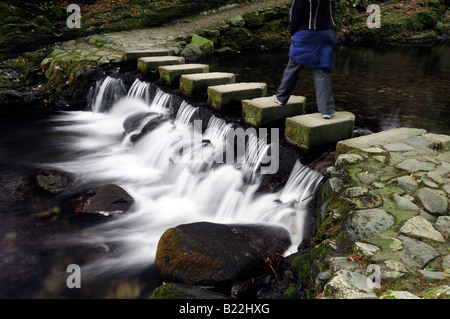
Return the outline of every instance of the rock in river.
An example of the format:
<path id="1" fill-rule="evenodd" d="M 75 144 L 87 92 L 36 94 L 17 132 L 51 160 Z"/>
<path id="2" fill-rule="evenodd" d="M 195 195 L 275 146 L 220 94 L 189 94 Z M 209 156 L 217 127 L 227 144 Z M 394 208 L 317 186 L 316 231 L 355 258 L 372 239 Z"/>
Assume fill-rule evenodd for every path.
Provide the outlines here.
<path id="1" fill-rule="evenodd" d="M 252 278 L 256 271 L 264 269 L 265 265 L 265 258 L 269 257 L 276 253 L 283 253 L 291 244 L 290 236 L 287 230 L 281 227 L 262 224 L 220 224 L 205 222 L 179 225 L 166 231 L 160 238 L 157 249 L 155 263 L 168 280 L 193 285 L 218 285 L 230 283 L 236 280 Z"/>
<path id="2" fill-rule="evenodd" d="M 91 190 L 82 196 L 75 210 L 76 213 L 99 214 L 108 216 L 108 215 L 125 213 L 131 206 L 134 202 L 134 200 L 122 187 L 112 184 L 106 184 Z"/>

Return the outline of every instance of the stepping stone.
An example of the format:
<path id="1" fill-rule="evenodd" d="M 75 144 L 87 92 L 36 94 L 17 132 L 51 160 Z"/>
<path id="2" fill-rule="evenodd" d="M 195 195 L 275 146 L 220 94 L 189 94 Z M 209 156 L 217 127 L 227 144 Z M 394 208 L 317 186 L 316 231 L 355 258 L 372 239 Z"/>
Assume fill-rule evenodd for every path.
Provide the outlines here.
<path id="1" fill-rule="evenodd" d="M 153 71 L 159 67 L 161 66 L 172 65 L 184 64 L 186 60 L 182 57 L 168 56 L 160 56 L 158 57 L 145 57 L 139 58 L 137 64 L 138 70 L 144 73 L 147 73 Z"/>
<path id="2" fill-rule="evenodd" d="M 241 83 L 237 83 L 225 85 L 211 86 L 207 88 L 208 98 L 207 103 L 211 105 L 214 109 L 222 109 L 228 106 L 234 102 L 242 103 L 242 100 L 263 97 L 267 94 L 267 84 L 265 83 L 252 82 L 248 83 L 243 82 Z"/>
<path id="3" fill-rule="evenodd" d="M 333 118 L 328 120 L 323 119 L 321 114 L 317 113 L 290 117 L 286 119 L 285 137 L 288 142 L 302 148 L 309 149 L 323 145 L 351 138 L 353 134 L 354 127 L 355 115 L 349 112 L 336 112 Z"/>
<path id="4" fill-rule="evenodd" d="M 190 74 L 181 76 L 180 81 L 180 91 L 186 94 L 191 94 L 198 93 L 202 92 L 202 91 L 206 93 L 208 87 L 211 86 L 231 84 L 235 83 L 235 76 L 233 73 L 215 72 L 210 73 L 196 74 Z"/>
<path id="5" fill-rule="evenodd" d="M 158 68 L 160 76 L 160 80 L 164 82 L 169 85 L 179 81 L 182 75 L 190 74 L 205 73 L 209 72 L 209 65 L 205 64 L 181 64 L 179 65 L 175 65 L 161 66 Z"/>
<path id="6" fill-rule="evenodd" d="M 173 50 L 164 48 L 155 48 L 153 49 L 125 49 L 123 53 L 123 57 L 125 61 L 129 61 L 136 60 L 139 58 L 144 57 L 168 56 L 174 55 L 173 54 Z"/>
<path id="7" fill-rule="evenodd" d="M 286 119 L 284 118 L 305 114 L 306 98 L 302 96 L 291 96 L 287 104 L 283 105 L 273 102 L 271 97 L 265 97 L 242 101 L 242 117 L 245 122 L 255 125 L 260 125 Z"/>

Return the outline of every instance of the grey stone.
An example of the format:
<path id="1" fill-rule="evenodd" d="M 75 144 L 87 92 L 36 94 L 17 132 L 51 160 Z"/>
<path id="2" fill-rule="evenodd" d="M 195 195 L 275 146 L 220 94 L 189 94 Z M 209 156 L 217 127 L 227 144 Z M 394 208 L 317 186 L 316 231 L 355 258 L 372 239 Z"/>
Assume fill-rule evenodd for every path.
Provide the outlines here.
<path id="1" fill-rule="evenodd" d="M 443 257 L 441 267 L 444 269 L 450 269 L 450 254 L 447 255 Z"/>
<path id="2" fill-rule="evenodd" d="M 345 257 L 331 257 L 329 263 L 329 268 L 334 272 L 341 270 L 352 270 L 360 268 L 360 264 L 359 263 L 355 261 L 351 261 L 349 258 Z"/>
<path id="3" fill-rule="evenodd" d="M 397 183 L 397 186 L 403 189 L 407 192 L 410 193 L 414 191 L 418 188 L 418 184 L 416 181 L 416 180 L 409 176 L 403 176 L 392 180 Z"/>
<path id="4" fill-rule="evenodd" d="M 433 148 L 435 144 L 434 142 L 419 136 L 415 136 L 417 137 L 412 137 L 405 140 L 405 142 L 411 145 L 413 145 L 425 147 L 433 149 Z"/>
<path id="5" fill-rule="evenodd" d="M 450 237 L 450 216 L 439 216 L 435 224 L 435 227 L 442 233 L 445 238 L 449 239 Z"/>
<path id="6" fill-rule="evenodd" d="M 443 214 L 446 212 L 448 205 L 447 199 L 441 195 L 434 191 L 428 188 L 424 188 L 418 191 L 419 198 L 421 202 L 428 212 L 432 213 L 433 214 Z"/>
<path id="7" fill-rule="evenodd" d="M 383 282 L 398 279 L 408 274 L 413 272 L 407 268 L 404 264 L 398 261 L 394 260 L 385 260 L 387 261 L 383 261 L 380 265 L 381 275 L 381 281 Z"/>
<path id="8" fill-rule="evenodd" d="M 420 210 L 420 211 L 419 215 L 426 219 L 427 220 L 432 223 L 435 223 L 437 219 L 436 217 L 430 214 L 423 210 Z"/>
<path id="9" fill-rule="evenodd" d="M 181 51 L 180 56 L 184 58 L 187 61 L 196 61 L 200 59 L 203 55 L 203 53 L 199 44 L 187 44 L 185 48 Z"/>
<path id="10" fill-rule="evenodd" d="M 387 157 L 385 156 L 374 156 L 374 160 L 375 159 L 379 162 L 384 164 L 386 161 Z"/>
<path id="11" fill-rule="evenodd" d="M 343 186 L 343 182 L 339 178 L 335 177 L 333 177 L 328 180 L 330 186 L 333 191 L 333 192 L 338 193 L 342 190 Z"/>
<path id="12" fill-rule="evenodd" d="M 426 187 L 433 188 L 438 188 L 439 186 L 437 184 L 430 180 L 426 178 L 422 178 L 422 182 Z"/>
<path id="13" fill-rule="evenodd" d="M 422 268 L 430 261 L 439 256 L 439 252 L 435 248 L 425 243 L 411 238 L 403 235 L 397 237 L 402 241 L 403 245 L 401 250 L 397 251 L 397 254 L 402 260 L 406 265 L 418 268 Z"/>
<path id="14" fill-rule="evenodd" d="M 407 159 L 402 162 L 394 166 L 396 166 L 396 167 L 407 171 L 411 173 L 414 173 L 420 171 L 431 171 L 435 169 L 436 165 L 432 163 L 419 161 L 416 159 Z"/>
<path id="15" fill-rule="evenodd" d="M 219 85 L 230 84 L 235 83 L 235 73 L 219 72 L 209 72 L 207 73 L 187 74 L 180 76 L 180 91 L 186 94 L 202 93 L 206 92 L 209 86 L 214 86 Z"/>
<path id="16" fill-rule="evenodd" d="M 443 294 L 448 299 L 450 296 L 450 286 L 448 285 L 444 285 L 442 286 L 437 288 L 433 288 L 431 292 L 427 294 L 427 297 L 430 299 L 437 299 L 441 297 Z"/>
<path id="17" fill-rule="evenodd" d="M 244 121 L 253 125 L 260 125 L 283 120 L 284 121 L 287 117 L 291 117 L 304 114 L 306 103 L 306 98 L 302 96 L 291 96 L 286 104 L 282 105 L 272 101 L 272 97 L 262 97 L 249 100 L 242 100 L 242 117 Z"/>
<path id="18" fill-rule="evenodd" d="M 406 139 L 412 137 L 421 135 L 427 132 L 423 129 L 405 128 L 398 128 L 390 130 L 358 137 L 343 141 L 338 142 L 336 148 L 336 154 L 343 154 L 356 149 L 362 150 L 363 149 L 386 144 L 393 143 L 401 143 Z"/>
<path id="19" fill-rule="evenodd" d="M 406 152 L 402 154 L 404 156 L 402 157 L 417 156 L 418 154 L 418 152 L 414 151 L 409 151 L 407 152 Z"/>
<path id="20" fill-rule="evenodd" d="M 353 136 L 355 115 L 349 112 L 344 111 L 340 111 L 335 113 L 333 118 L 326 120 L 322 119 L 322 114 L 316 113 L 302 115 L 286 118 L 285 125 L 285 139 L 291 144 L 298 146 L 302 148 L 309 149 L 343 140 L 349 139 Z"/>
<path id="21" fill-rule="evenodd" d="M 344 192 L 344 196 L 352 198 L 359 197 L 364 195 L 367 194 L 368 190 L 367 188 L 363 187 L 353 187 L 346 189 Z"/>
<path id="22" fill-rule="evenodd" d="M 228 20 L 228 22 L 231 26 L 238 27 L 244 27 L 245 25 L 245 19 L 240 15 L 237 16 Z"/>
<path id="23" fill-rule="evenodd" d="M 365 256 L 370 256 L 368 257 L 375 255 L 380 249 L 379 247 L 369 244 L 361 242 L 355 242 L 355 247 L 357 251 L 361 253 Z"/>
<path id="24" fill-rule="evenodd" d="M 144 72 L 142 73 L 147 73 L 157 69 L 160 66 L 169 65 L 184 64 L 186 60 L 182 57 L 166 56 L 158 56 L 156 57 L 148 57 L 138 58 L 137 66 L 138 66 L 139 71 Z"/>
<path id="25" fill-rule="evenodd" d="M 414 148 L 406 144 L 402 143 L 394 143 L 390 144 L 387 144 L 383 146 L 387 151 L 394 152 L 398 152 L 414 150 Z"/>
<path id="26" fill-rule="evenodd" d="M 427 220 L 421 216 L 416 216 L 406 221 L 404 225 L 400 228 L 400 232 L 411 237 L 424 238 L 440 242 L 445 242 L 443 235 L 438 231 L 434 229 L 433 225 Z M 449 222 L 448 226 L 450 225 Z"/>
<path id="27" fill-rule="evenodd" d="M 339 270 L 330 281 L 326 284 L 324 288 L 324 292 L 322 296 L 323 299 L 376 299 L 377 295 L 368 287 L 367 282 L 367 277 L 362 274 L 358 272 L 353 272 L 346 270 Z"/>
<path id="28" fill-rule="evenodd" d="M 402 197 L 395 193 L 392 196 L 394 201 L 396 205 L 397 210 L 404 211 L 419 211 L 420 209 L 419 207 L 409 200 Z"/>
<path id="29" fill-rule="evenodd" d="M 266 96 L 267 92 L 267 84 L 265 83 L 252 82 L 248 83 L 240 82 L 242 83 L 237 83 L 221 85 L 209 86 L 207 89 L 208 96 L 207 103 L 211 105 L 214 109 L 222 109 L 227 106 L 233 102 L 237 102 L 242 103 L 242 100 Z"/>
<path id="30" fill-rule="evenodd" d="M 316 285 L 325 285 L 328 281 L 330 277 L 330 273 L 327 271 L 323 271 L 325 272 L 320 272 L 317 276 L 315 280 Z"/>
<path id="31" fill-rule="evenodd" d="M 450 184 L 446 184 L 448 185 L 444 185 L 443 188 L 449 195 L 450 193 Z"/>
<path id="32" fill-rule="evenodd" d="M 430 141 L 435 143 L 437 148 L 440 149 L 447 151 L 449 151 L 450 149 L 450 136 L 442 134 L 427 133 L 423 135 L 423 137 Z"/>
<path id="33" fill-rule="evenodd" d="M 182 75 L 201 73 L 209 72 L 209 65 L 205 64 L 179 64 L 181 65 L 160 66 L 158 69 L 160 76 L 160 80 L 168 84 L 173 84 L 178 81 Z"/>
<path id="34" fill-rule="evenodd" d="M 443 176 L 436 172 L 432 171 L 425 174 L 434 181 L 439 184 L 443 184 L 444 183 Z"/>
<path id="35" fill-rule="evenodd" d="M 364 159 L 361 155 L 355 154 L 342 154 L 338 156 L 335 163 L 335 166 L 339 168 L 345 165 L 349 165 L 357 163 L 363 161 Z"/>
<path id="36" fill-rule="evenodd" d="M 344 223 L 344 228 L 349 236 L 353 240 L 362 240 L 369 237 L 376 235 L 390 228 L 394 223 L 394 218 L 389 214 L 383 210 L 375 208 L 376 209 L 370 209 L 354 211 Z"/>
<path id="37" fill-rule="evenodd" d="M 369 173 L 361 172 L 357 174 L 357 176 L 362 183 L 366 185 L 369 185 L 373 183 L 376 179 L 377 178 L 376 175 Z"/>
<path id="38" fill-rule="evenodd" d="M 442 272 L 433 271 L 425 270 L 418 270 L 419 273 L 423 276 L 425 281 L 433 283 L 438 282 L 442 280 L 444 280 L 450 277 L 450 275 Z"/>
<path id="39" fill-rule="evenodd" d="M 382 296 L 381 300 L 382 299 L 392 299 L 390 298 L 399 299 L 423 299 L 407 291 L 390 291 L 389 294 Z"/>
<path id="40" fill-rule="evenodd" d="M 378 189 L 381 189 L 385 187 L 386 185 L 383 183 L 379 182 L 375 182 L 371 185 L 374 187 Z"/>

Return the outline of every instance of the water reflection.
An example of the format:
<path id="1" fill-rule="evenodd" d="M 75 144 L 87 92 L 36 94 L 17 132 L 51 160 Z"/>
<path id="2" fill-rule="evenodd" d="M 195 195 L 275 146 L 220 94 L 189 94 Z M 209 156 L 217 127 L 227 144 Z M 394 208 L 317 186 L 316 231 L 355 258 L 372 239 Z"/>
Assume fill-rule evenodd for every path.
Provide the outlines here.
<path id="1" fill-rule="evenodd" d="M 450 134 L 450 44 L 442 44 L 431 46 L 407 46 L 401 47 L 382 45 L 371 47 L 337 47 L 336 71 L 333 77 L 333 86 L 337 109 L 353 112 L 356 116 L 356 127 L 366 131 L 377 132 L 399 127 L 411 127 L 422 128 L 434 133 Z M 237 73 L 236 81 L 257 81 L 266 82 L 268 86 L 268 94 L 274 94 L 277 88 L 288 59 L 287 50 L 271 51 L 244 53 L 230 59 L 221 59 L 212 64 L 212 71 L 225 71 Z M 307 96 L 307 112 L 316 112 L 317 108 L 315 98 L 311 70 L 305 67 L 299 74 L 299 81 L 294 94 Z"/>

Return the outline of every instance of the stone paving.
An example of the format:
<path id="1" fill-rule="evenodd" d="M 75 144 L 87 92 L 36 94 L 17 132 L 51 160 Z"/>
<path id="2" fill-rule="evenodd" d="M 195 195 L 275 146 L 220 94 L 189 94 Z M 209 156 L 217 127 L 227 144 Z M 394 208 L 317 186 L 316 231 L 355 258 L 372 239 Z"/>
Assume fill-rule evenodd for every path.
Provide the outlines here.
<path id="1" fill-rule="evenodd" d="M 449 214 L 450 176 L 450 136 L 428 133 L 424 130 L 411 128 L 400 128 L 337 142 L 335 166 L 328 168 L 330 178 L 327 182 L 328 186 L 335 195 L 353 204 L 355 209 L 348 211 L 333 209 L 322 212 L 323 217 L 330 216 L 334 219 L 342 221 L 342 229 L 353 245 L 355 253 L 366 258 L 365 263 L 376 264 L 381 268 L 381 285 L 393 280 L 403 283 L 407 288 L 408 282 L 421 280 L 429 284 L 437 283 L 443 294 L 450 295 L 450 254 L 450 218 Z M 373 290 L 367 287 L 368 272 L 358 263 L 353 262 L 346 256 L 340 256 L 338 248 L 335 244 L 331 244 L 334 251 L 329 258 L 329 268 L 335 273 L 332 279 L 322 274 L 324 290 L 323 298 L 378 298 Z M 417 290 L 407 295 L 395 293 L 392 298 L 414 298 L 425 297 L 428 292 L 425 285 L 424 291 Z M 335 265 L 336 258 L 340 258 L 340 264 Z"/>

